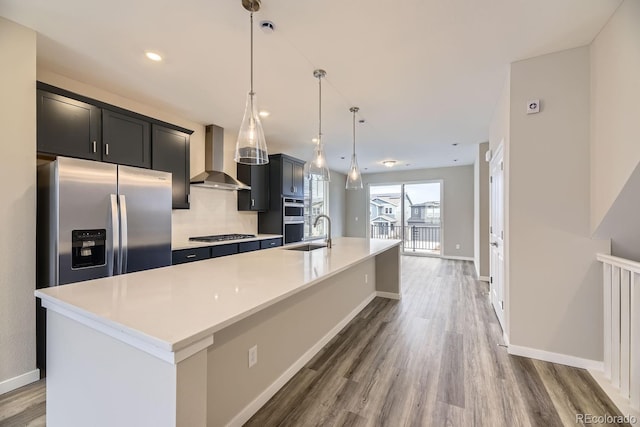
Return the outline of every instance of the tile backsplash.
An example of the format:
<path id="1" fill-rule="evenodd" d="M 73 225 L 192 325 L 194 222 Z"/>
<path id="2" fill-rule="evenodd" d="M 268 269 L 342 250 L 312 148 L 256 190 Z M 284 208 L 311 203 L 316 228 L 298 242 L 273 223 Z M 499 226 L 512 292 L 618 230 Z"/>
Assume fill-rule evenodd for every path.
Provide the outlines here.
<path id="1" fill-rule="evenodd" d="M 237 192 L 211 189 L 192 186 L 190 209 L 186 210 L 172 210 L 172 239 L 173 243 L 187 241 L 189 237 L 206 235 L 231 233 L 252 234 L 257 234 L 257 212 L 237 212 Z"/>

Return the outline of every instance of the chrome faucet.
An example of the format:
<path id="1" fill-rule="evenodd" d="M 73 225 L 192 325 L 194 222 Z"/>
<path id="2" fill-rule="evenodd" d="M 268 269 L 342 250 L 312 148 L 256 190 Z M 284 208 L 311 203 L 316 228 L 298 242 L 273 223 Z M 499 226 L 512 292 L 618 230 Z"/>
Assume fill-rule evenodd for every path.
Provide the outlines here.
<path id="1" fill-rule="evenodd" d="M 327 236 L 326 241 L 327 248 L 331 249 L 332 245 L 331 232 L 331 221 L 330 217 L 324 214 L 319 214 L 316 218 L 314 225 L 314 227 L 317 227 L 317 225 L 320 219 L 324 217 L 327 221 L 328 225 L 328 232 Z"/>

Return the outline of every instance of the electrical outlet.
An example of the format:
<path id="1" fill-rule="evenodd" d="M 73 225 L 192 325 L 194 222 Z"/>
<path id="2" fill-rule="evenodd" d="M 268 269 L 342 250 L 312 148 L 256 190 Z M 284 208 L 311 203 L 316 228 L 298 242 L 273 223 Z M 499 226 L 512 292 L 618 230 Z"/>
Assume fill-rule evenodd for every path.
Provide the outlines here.
<path id="1" fill-rule="evenodd" d="M 250 368 L 254 366 L 257 363 L 258 359 L 258 352 L 257 345 L 252 346 L 248 351 L 248 367 Z"/>
<path id="2" fill-rule="evenodd" d="M 455 248 L 456 246 L 456 250 L 459 250 L 460 248 L 460 244 L 456 244 Z"/>
<path id="3" fill-rule="evenodd" d="M 365 283 L 368 283 L 368 274 L 366 274 L 364 275 L 365 281 Z"/>

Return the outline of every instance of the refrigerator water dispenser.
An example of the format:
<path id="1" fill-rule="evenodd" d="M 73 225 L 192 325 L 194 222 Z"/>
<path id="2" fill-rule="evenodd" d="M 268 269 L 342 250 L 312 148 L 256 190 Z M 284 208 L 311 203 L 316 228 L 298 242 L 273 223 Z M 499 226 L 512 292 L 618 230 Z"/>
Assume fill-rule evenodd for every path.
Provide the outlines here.
<path id="1" fill-rule="evenodd" d="M 92 230 L 72 230 L 72 268 L 77 269 L 105 265 L 106 229 L 94 229 Z"/>

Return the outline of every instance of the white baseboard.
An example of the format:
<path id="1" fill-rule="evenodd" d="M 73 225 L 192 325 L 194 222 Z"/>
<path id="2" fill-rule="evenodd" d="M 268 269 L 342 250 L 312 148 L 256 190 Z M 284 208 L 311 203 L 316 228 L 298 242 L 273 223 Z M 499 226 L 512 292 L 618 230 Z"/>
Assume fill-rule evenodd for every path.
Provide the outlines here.
<path id="1" fill-rule="evenodd" d="M 398 293 L 384 292 L 380 291 L 376 291 L 376 296 L 379 297 L 390 299 L 400 300 L 401 298 L 400 294 Z"/>
<path id="2" fill-rule="evenodd" d="M 446 255 L 442 255 L 441 257 L 442 259 L 459 260 L 470 261 L 474 261 L 474 258 L 472 257 L 458 256 Z"/>
<path id="3" fill-rule="evenodd" d="M 478 280 L 486 282 L 489 282 L 490 280 L 491 279 L 487 276 L 478 276 Z"/>
<path id="4" fill-rule="evenodd" d="M 38 381 L 40 378 L 40 373 L 39 369 L 35 369 L 18 376 L 0 382 L 0 395 L 16 389 L 31 383 Z"/>
<path id="5" fill-rule="evenodd" d="M 631 416 L 635 416 L 636 418 L 640 418 L 640 411 L 632 407 L 629 399 L 622 396 L 619 390 L 614 387 L 610 381 L 604 375 L 603 370 L 593 370 L 589 369 L 588 372 L 612 401 L 616 406 L 622 415 Z"/>
<path id="6" fill-rule="evenodd" d="M 296 361 L 278 378 L 229 422 L 226 427 L 232 427 L 241 426 L 245 423 L 272 397 L 300 370 L 328 343 L 333 338 L 377 296 L 377 292 L 373 292 L 324 336 L 308 350 Z"/>
<path id="7" fill-rule="evenodd" d="M 603 370 L 603 362 L 557 353 L 531 348 L 508 344 L 508 353 L 514 355 L 527 357 L 559 364 L 590 370 Z"/>

